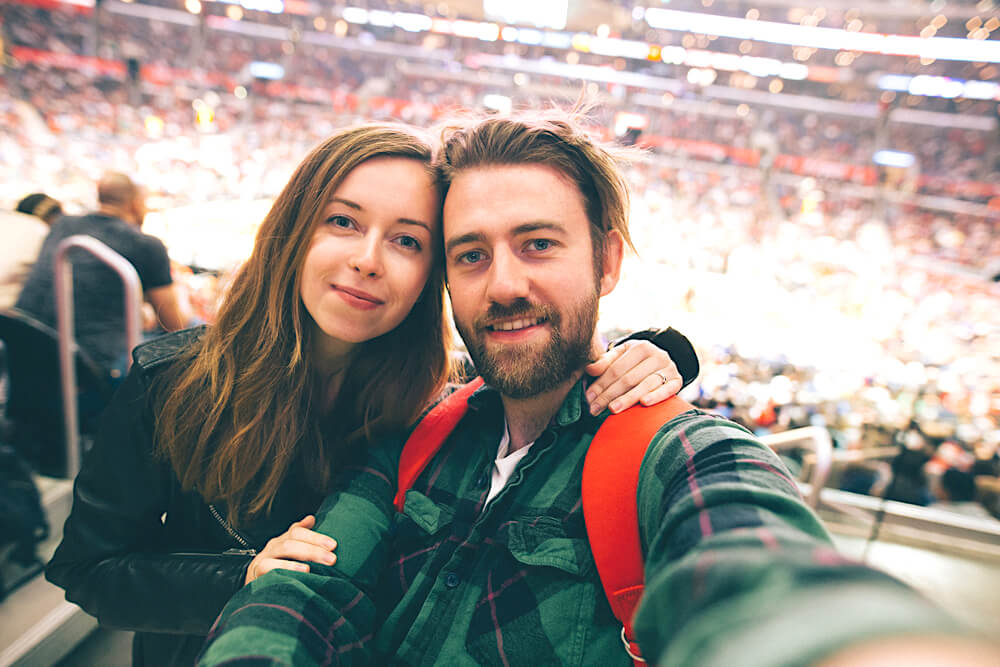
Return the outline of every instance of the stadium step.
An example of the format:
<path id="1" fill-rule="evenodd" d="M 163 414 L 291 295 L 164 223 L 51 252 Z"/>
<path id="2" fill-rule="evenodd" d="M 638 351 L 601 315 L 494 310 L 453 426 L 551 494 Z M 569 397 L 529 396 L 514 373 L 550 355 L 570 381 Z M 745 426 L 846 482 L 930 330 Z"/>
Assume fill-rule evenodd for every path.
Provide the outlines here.
<path id="1" fill-rule="evenodd" d="M 0 667 L 39 665 L 53 665 L 69 653 L 97 627 L 96 619 L 83 612 L 78 606 L 65 601 L 63 590 L 46 581 L 40 571 L 13 590 L 0 604 Z M 43 562 L 48 560 L 61 540 L 63 525 L 72 505 L 72 481 L 39 477 L 36 480 L 50 525 L 50 537 L 38 547 L 38 555 Z M 3 572 L 6 581 L 13 581 L 27 573 L 12 568 Z"/>

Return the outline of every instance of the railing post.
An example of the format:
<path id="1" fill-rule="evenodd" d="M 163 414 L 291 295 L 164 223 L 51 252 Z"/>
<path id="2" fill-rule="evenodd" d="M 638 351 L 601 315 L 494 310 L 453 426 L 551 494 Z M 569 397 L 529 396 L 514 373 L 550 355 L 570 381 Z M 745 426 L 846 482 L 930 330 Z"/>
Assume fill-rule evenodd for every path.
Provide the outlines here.
<path id="1" fill-rule="evenodd" d="M 130 352 L 140 341 L 141 328 L 140 324 L 141 282 L 133 265 L 118 253 L 96 238 L 83 235 L 73 235 L 61 241 L 57 247 L 54 262 L 54 275 L 60 370 L 65 434 L 67 477 L 74 478 L 80 469 L 79 423 L 75 355 L 78 348 L 75 339 L 72 265 L 67 252 L 72 248 L 79 248 L 92 254 L 117 273 L 123 282 L 127 350 L 126 371 L 132 362 Z"/>
<path id="2" fill-rule="evenodd" d="M 819 426 L 811 426 L 762 436 L 760 440 L 766 445 L 775 449 L 784 448 L 805 443 L 811 443 L 815 458 L 812 473 L 810 480 L 811 488 L 807 503 L 814 509 L 818 508 L 821 491 L 827 481 L 832 463 L 832 439 L 827 429 Z"/>

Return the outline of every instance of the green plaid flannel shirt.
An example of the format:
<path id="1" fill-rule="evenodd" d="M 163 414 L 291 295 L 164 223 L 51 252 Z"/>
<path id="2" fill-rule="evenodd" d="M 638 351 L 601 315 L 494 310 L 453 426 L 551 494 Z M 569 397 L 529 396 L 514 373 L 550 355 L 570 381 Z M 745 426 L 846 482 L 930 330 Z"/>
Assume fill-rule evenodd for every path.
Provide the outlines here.
<path id="1" fill-rule="evenodd" d="M 309 574 L 276 569 L 245 587 L 228 603 L 211 632 L 199 665 L 322 665 L 333 664 L 466 665 L 631 665 L 595 569 L 582 514 L 580 484 L 585 451 L 605 415 L 592 418 L 586 408 L 582 381 L 574 387 L 547 429 L 536 441 L 501 493 L 484 507 L 494 460 L 505 422 L 498 392 L 487 387 L 472 395 L 468 414 L 409 491 L 402 514 L 392 508 L 401 441 L 376 448 L 319 510 L 317 529 L 338 539 L 338 561 L 333 568 L 314 564 Z M 641 469 L 638 496 L 640 534 L 646 559 L 646 591 L 637 619 L 637 637 L 649 661 L 672 665 L 804 665 L 847 641 L 888 633 L 940 629 L 950 621 L 916 594 L 889 577 L 841 558 L 776 456 L 737 424 L 694 410 L 674 418 L 654 437 Z"/>

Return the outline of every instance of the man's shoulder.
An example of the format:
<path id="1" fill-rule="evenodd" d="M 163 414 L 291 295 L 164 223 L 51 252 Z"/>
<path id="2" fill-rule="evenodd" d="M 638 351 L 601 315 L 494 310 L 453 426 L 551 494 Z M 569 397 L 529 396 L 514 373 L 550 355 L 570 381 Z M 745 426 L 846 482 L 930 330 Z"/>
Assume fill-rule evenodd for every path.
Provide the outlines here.
<path id="1" fill-rule="evenodd" d="M 178 358 L 202 339 L 209 328 L 205 325 L 199 326 L 166 334 L 139 345 L 133 351 L 133 362 L 146 371 L 150 371 L 169 363 Z"/>
<path id="2" fill-rule="evenodd" d="M 58 224 L 68 229 L 79 229 L 81 233 L 86 233 L 110 244 L 126 244 L 137 247 L 164 247 L 162 241 L 155 236 L 145 233 L 137 227 L 119 218 L 102 214 L 94 213 L 81 216 L 63 218 Z"/>
<path id="3" fill-rule="evenodd" d="M 719 415 L 694 408 L 681 413 L 668 420 L 664 421 L 648 443 L 647 456 L 661 457 L 666 456 L 683 459 L 693 456 L 698 452 L 716 443 L 724 441 L 735 442 L 760 443 L 752 433 L 742 426 Z"/>

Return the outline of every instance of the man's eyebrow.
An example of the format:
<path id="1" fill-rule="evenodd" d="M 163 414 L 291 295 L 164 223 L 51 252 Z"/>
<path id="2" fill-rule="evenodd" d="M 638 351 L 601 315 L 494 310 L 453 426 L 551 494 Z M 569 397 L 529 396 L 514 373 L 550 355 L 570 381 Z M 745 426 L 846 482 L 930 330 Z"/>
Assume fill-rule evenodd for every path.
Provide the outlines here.
<path id="1" fill-rule="evenodd" d="M 475 232 L 471 232 L 451 238 L 447 241 L 445 245 L 446 254 L 451 252 L 455 247 L 467 243 L 485 241 L 485 236 L 483 233 Z"/>
<path id="2" fill-rule="evenodd" d="M 525 223 L 514 228 L 514 234 L 517 235 L 543 230 L 549 230 L 564 233 L 566 232 L 565 227 L 561 224 L 555 222 L 545 221 L 535 221 L 533 222 Z"/>
<path id="3" fill-rule="evenodd" d="M 429 233 L 433 233 L 432 227 L 429 223 L 415 219 L 405 218 L 399 218 L 397 221 L 404 224 L 419 226 L 425 228 Z M 357 203 L 350 200 L 339 197 L 334 197 L 330 201 L 342 204 L 357 211 L 363 211 L 364 207 Z"/>

